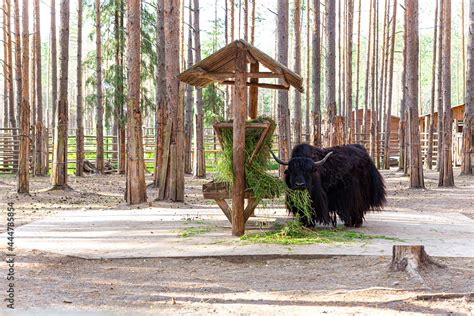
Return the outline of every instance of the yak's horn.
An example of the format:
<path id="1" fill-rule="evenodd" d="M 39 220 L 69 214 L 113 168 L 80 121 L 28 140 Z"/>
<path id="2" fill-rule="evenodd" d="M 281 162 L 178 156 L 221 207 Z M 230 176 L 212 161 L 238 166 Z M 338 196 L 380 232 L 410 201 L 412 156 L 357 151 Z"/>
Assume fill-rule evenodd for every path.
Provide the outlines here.
<path id="1" fill-rule="evenodd" d="M 284 161 L 280 159 L 274 154 L 272 150 L 270 150 L 271 155 L 272 155 L 276 162 L 277 161 L 279 164 L 284 165 L 288 165 L 289 163 Z"/>
<path id="2" fill-rule="evenodd" d="M 334 153 L 332 151 L 328 153 L 322 160 L 315 162 L 314 163 L 315 166 L 319 166 L 325 163 L 329 157 Z"/>

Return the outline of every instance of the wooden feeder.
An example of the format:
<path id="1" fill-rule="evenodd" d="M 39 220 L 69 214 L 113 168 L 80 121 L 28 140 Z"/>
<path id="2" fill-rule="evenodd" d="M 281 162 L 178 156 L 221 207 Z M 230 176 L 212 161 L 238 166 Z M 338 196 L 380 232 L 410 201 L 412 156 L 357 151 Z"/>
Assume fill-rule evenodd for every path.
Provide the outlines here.
<path id="1" fill-rule="evenodd" d="M 214 199 L 232 224 L 232 234 L 237 236 L 244 235 L 246 221 L 257 205 L 252 193 L 245 191 L 245 129 L 250 128 L 264 128 L 262 135 L 250 159 L 247 163 L 251 164 L 253 159 L 261 148 L 268 133 L 269 126 L 262 126 L 266 123 L 246 123 L 248 117 L 256 119 L 258 111 L 258 88 L 288 90 L 292 86 L 303 93 L 302 79 L 299 75 L 291 71 L 285 66 L 243 40 L 236 40 L 178 75 L 179 80 L 190 85 L 203 88 L 212 83 L 217 83 L 235 86 L 234 90 L 232 110 L 232 123 L 219 123 L 214 126 L 218 136 L 220 128 L 233 128 L 233 168 L 234 178 L 232 190 L 228 192 L 227 188 L 221 184 L 211 183 L 203 186 L 204 197 Z M 279 84 L 260 83 L 258 79 L 279 78 Z M 225 202 L 225 198 L 232 198 L 232 208 Z M 249 105 L 247 109 L 247 87 L 249 87 Z M 268 71 L 260 71 L 260 65 L 264 66 Z M 245 199 L 249 200 L 245 208 Z M 248 72 L 248 64 L 250 64 L 250 72 Z"/>

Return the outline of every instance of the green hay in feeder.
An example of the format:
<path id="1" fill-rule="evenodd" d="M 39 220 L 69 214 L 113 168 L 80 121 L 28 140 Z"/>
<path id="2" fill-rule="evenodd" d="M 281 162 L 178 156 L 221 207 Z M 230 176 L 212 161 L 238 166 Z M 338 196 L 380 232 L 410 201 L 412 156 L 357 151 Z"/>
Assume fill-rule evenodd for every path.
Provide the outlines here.
<path id="1" fill-rule="evenodd" d="M 267 121 L 270 122 L 270 129 L 261 150 L 257 153 L 250 166 L 246 163 L 245 170 L 246 190 L 251 190 L 254 194 L 258 204 L 265 198 L 272 197 L 278 197 L 283 192 L 284 188 L 282 181 L 267 171 L 271 168 L 270 157 L 270 153 L 268 149 L 272 146 L 273 135 L 276 125 L 272 118 L 261 117 L 249 122 L 258 123 Z M 233 156 L 233 129 L 224 128 L 220 130 L 223 148 L 223 159 L 218 162 L 216 180 L 227 184 L 231 188 L 233 183 L 233 170 L 232 166 Z M 245 142 L 245 158 L 247 163 L 248 162 L 261 136 L 263 129 L 246 129 Z"/>

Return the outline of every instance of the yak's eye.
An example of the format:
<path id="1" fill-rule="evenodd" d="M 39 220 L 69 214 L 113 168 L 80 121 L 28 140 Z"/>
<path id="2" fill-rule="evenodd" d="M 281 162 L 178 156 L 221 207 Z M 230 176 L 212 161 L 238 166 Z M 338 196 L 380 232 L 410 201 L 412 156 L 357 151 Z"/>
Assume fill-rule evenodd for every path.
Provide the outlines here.
<path id="1" fill-rule="evenodd" d="M 284 172 L 285 175 L 288 175 L 289 171 L 287 168 Z"/>

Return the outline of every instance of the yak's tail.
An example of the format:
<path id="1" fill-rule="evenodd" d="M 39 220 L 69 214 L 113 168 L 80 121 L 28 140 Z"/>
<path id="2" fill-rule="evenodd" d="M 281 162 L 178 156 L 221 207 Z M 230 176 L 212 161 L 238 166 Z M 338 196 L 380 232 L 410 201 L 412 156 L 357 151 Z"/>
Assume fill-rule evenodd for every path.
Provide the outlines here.
<path id="1" fill-rule="evenodd" d="M 386 202 L 386 196 L 385 185 L 382 177 L 380 173 L 377 169 L 374 163 L 371 163 L 371 168 L 372 186 L 372 194 L 371 198 L 370 203 L 371 208 L 375 210 L 380 210 Z"/>

